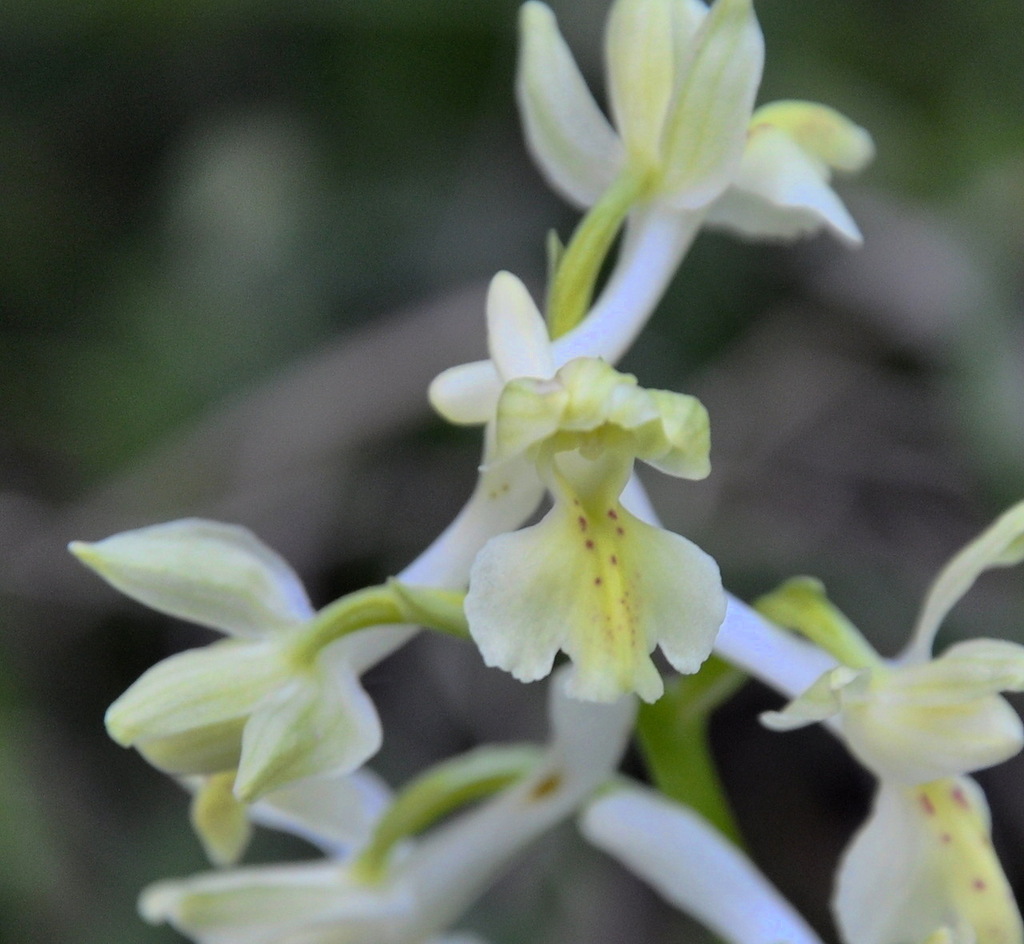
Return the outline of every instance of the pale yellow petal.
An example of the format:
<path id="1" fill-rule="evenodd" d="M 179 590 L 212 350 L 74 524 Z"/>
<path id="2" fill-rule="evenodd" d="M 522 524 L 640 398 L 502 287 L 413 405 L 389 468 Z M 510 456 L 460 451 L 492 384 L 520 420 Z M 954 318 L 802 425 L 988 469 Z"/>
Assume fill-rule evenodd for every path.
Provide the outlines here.
<path id="1" fill-rule="evenodd" d="M 750 0 L 717 0 L 704 20 L 695 39 L 695 53 L 684 74 L 667 121 L 663 149 L 663 175 L 661 189 L 667 202 L 678 210 L 702 208 L 723 192 L 735 174 L 740 161 L 763 65 L 763 39 Z"/>
<path id="2" fill-rule="evenodd" d="M 105 721 L 109 735 L 123 746 L 185 733 L 247 716 L 259 701 L 287 678 L 288 668 L 273 643 L 224 640 L 206 647 L 177 654 L 162 661 L 143 674 L 107 711 Z"/>
<path id="3" fill-rule="evenodd" d="M 428 398 L 435 411 L 451 423 L 462 425 L 481 425 L 492 419 L 501 387 L 501 382 L 492 361 L 488 360 L 451 367 L 435 377 L 428 388 Z"/>
<path id="4" fill-rule="evenodd" d="M 873 159 L 875 151 L 874 144 L 869 133 L 834 109 L 818 103 L 792 100 L 782 100 L 763 105 L 754 112 L 751 121 L 752 132 L 762 125 L 772 126 L 784 132 L 807 153 L 828 167 L 848 173 L 860 172 Z"/>
<path id="5" fill-rule="evenodd" d="M 608 92 L 615 124 L 624 142 L 629 158 L 641 168 L 656 167 L 660 161 L 660 146 L 667 111 L 674 89 L 675 70 L 674 53 L 673 8 L 677 0 L 616 0 L 609 14 L 606 37 Z"/>
<path id="6" fill-rule="evenodd" d="M 624 163 L 622 145 L 590 93 L 557 27 L 553 13 L 545 4 L 531 0 L 521 8 L 520 19 L 521 42 L 516 86 L 517 98 L 528 145 L 542 173 L 555 190 L 582 209 L 593 205 L 619 175 Z"/>
<path id="7" fill-rule="evenodd" d="M 311 618 L 313 611 L 302 585 L 292 568 L 276 553 L 245 528 L 201 519 L 185 519 L 120 533 L 94 544 L 74 541 L 69 549 L 83 562 L 120 591 L 157 610 L 228 633 L 249 636 L 258 635 Z"/>

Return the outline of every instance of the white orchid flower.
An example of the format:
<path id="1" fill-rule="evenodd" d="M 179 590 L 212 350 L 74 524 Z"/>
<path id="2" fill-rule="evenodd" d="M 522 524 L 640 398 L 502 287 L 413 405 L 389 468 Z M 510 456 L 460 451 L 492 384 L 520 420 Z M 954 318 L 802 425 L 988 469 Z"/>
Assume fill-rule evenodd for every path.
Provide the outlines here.
<path id="1" fill-rule="evenodd" d="M 588 805 L 581 818 L 581 832 L 590 842 L 611 855 L 652 886 L 665 900 L 701 922 L 727 944 L 820 944 L 820 940 L 802 918 L 743 853 L 697 813 L 647 788 L 617 786 Z"/>
<path id="2" fill-rule="evenodd" d="M 117 534 L 94 544 L 74 543 L 72 551 L 118 590 L 159 611 L 218 630 L 231 638 L 169 657 L 143 674 L 106 712 L 107 731 L 120 744 L 137 748 L 154 766 L 176 775 L 206 775 L 238 770 L 233 782 L 235 793 L 245 801 L 304 777 L 353 770 L 376 752 L 382 739 L 377 712 L 358 680 L 366 653 L 363 643 L 347 637 L 319 651 L 303 646 L 316 615 L 298 578 L 286 562 L 244 528 L 197 519 L 188 519 Z"/>
<path id="3" fill-rule="evenodd" d="M 406 841 L 394 849 L 381 875 L 360 870 L 357 859 L 242 869 L 157 883 L 142 894 L 139 910 L 150 922 L 167 922 L 199 944 L 236 944 L 243 941 L 265 944 L 435 944 L 467 940 L 449 935 L 447 929 L 523 848 L 570 814 L 614 772 L 627 742 L 635 715 L 635 701 L 626 698 L 613 705 L 584 705 L 565 696 L 563 675 L 552 680 L 551 705 L 553 740 L 527 776 L 477 808 L 455 816 L 420 839 Z"/>
<path id="4" fill-rule="evenodd" d="M 487 309 L 490 346 L 496 384 L 464 399 L 461 367 L 440 375 L 430 390 L 434 404 L 451 421 L 487 423 L 483 478 L 493 474 L 545 482 L 555 505 L 539 525 L 490 539 L 472 565 L 466 608 L 470 631 L 488 665 L 502 667 L 524 682 L 546 677 L 560 648 L 577 664 L 571 687 L 578 697 L 606 702 L 632 690 L 651 702 L 661 696 L 664 684 L 649 655 L 658 644 L 678 671 L 694 672 L 709 654 L 726 606 L 719 573 L 711 558 L 687 540 L 637 519 L 619 501 L 638 458 L 669 474 L 698 480 L 708 474 L 709 431 L 706 410 L 691 396 L 641 389 L 634 379 L 593 358 L 577 358 L 558 368 L 542 317 L 520 280 L 501 272 L 492 280 Z"/>
<path id="5" fill-rule="evenodd" d="M 752 112 L 764 58 L 763 40 L 750 0 L 718 0 L 709 8 L 699 0 L 616 0 L 610 13 L 606 37 L 607 84 L 614 129 L 591 96 L 547 6 L 532 0 L 522 7 L 518 96 L 528 143 L 544 175 L 557 191 L 579 207 L 591 207 L 625 174 L 647 179 L 647 200 L 680 215 L 678 225 L 691 229 L 703 219 L 755 236 L 791 237 L 827 226 L 847 242 L 861 242 L 856 224 L 828 185 L 831 169 L 858 171 L 873 157 L 869 135 L 833 110 L 808 102 L 778 102 Z"/>
<path id="6" fill-rule="evenodd" d="M 465 610 L 471 633 L 488 665 L 502 667 L 524 682 L 547 676 L 560 648 L 573 660 L 571 691 L 583 700 L 610 701 L 633 690 L 648 702 L 660 698 L 665 686 L 649 654 L 659 645 L 672 666 L 681 672 L 694 673 L 709 654 L 725 612 L 725 596 L 715 561 L 685 538 L 648 524 L 631 514 L 619 500 L 638 458 L 679 477 L 700 478 L 708 474 L 708 420 L 702 405 L 690 396 L 641 389 L 632 376 L 621 374 L 598 359 L 573 360 L 549 380 L 521 379 L 508 382 L 497 407 L 495 463 L 525 455 L 534 462 L 553 497 L 553 507 L 538 525 L 493 538 L 480 552 L 472 568 Z"/>
<path id="7" fill-rule="evenodd" d="M 498 340 L 492 325 L 490 359 L 446 370 L 431 386 L 431 401 L 441 414 L 456 423 L 486 423 L 503 383 L 516 376 L 548 376 L 577 356 L 590 356 L 616 363 L 648 320 L 702 223 L 706 221 L 753 236 L 791 237 L 827 226 L 849 242 L 860 242 L 859 230 L 828 183 L 832 169 L 856 172 L 869 161 L 874 150 L 868 134 L 826 106 L 796 101 L 777 102 L 752 111 L 763 60 L 763 41 L 749 0 L 719 0 L 710 10 L 699 0 L 617 0 L 610 14 L 607 39 L 609 96 L 619 132 L 613 129 L 591 96 L 547 6 L 532 0 L 522 7 L 518 97 L 528 143 L 547 179 L 572 202 L 585 209 L 611 197 L 597 247 L 582 247 L 579 269 L 565 287 L 568 305 L 580 308 L 551 342 L 529 319 L 497 314 L 504 309 L 528 310 L 533 305 L 494 283 L 488 301 L 488 321 L 507 319 L 512 335 Z M 628 225 L 616 263 L 596 304 L 587 305 L 594 278 L 619 224 L 628 213 Z M 513 355 L 512 337 L 525 353 Z M 534 359 L 526 373 L 521 359 Z"/>
<path id="8" fill-rule="evenodd" d="M 984 570 L 1024 561 L 1024 502 L 1014 506 L 949 562 L 931 587 L 907 653 L 891 665 L 856 645 L 862 656 L 828 672 L 781 711 L 762 716 L 768 726 L 782 731 L 830 719 L 852 751 L 881 781 L 874 810 L 842 861 L 834 904 L 840 928 L 848 944 L 920 944 L 937 933 L 980 944 L 1021 944 L 1024 926 L 990 842 L 988 814 L 982 794 L 966 774 L 1004 761 L 1024 747 L 1024 725 L 999 692 L 1024 690 L 1024 645 L 985 638 L 956 643 L 935 659 L 928 657 L 939 624 Z M 800 581 L 773 594 L 766 612 L 814 613 L 819 614 L 828 606 L 819 587 Z"/>

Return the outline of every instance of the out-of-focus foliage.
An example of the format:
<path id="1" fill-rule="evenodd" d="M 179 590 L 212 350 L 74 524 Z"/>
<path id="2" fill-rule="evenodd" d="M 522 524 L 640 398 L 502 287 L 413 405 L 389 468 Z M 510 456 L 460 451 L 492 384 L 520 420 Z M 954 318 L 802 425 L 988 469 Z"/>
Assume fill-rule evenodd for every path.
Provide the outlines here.
<path id="1" fill-rule="evenodd" d="M 143 927 L 132 913 L 135 890 L 148 880 L 201 867 L 198 847 L 185 830 L 185 797 L 102 736 L 102 709 L 152 661 L 197 639 L 192 630 L 131 609 L 77 572 L 62 544 L 191 512 L 247 522 L 296 562 L 323 601 L 409 560 L 460 506 L 477 458 L 474 443 L 431 420 L 421 393 L 430 375 L 483 347 L 482 292 L 460 292 L 506 267 L 539 284 L 546 228 L 567 234 L 574 218 L 542 186 L 521 145 L 512 98 L 516 5 L 510 0 L 306 0 L 300 3 L 157 0 L 7 1 L 0 10 L 0 673 L 0 940 L 174 941 L 173 933 Z M 846 193 L 867 240 L 854 254 L 823 240 L 797 250 L 746 246 L 714 233 L 701 237 L 652 327 L 625 364 L 647 384 L 698 392 L 712 413 L 714 471 L 707 484 L 678 491 L 652 481 L 666 518 L 718 557 L 730 588 L 754 595 L 795 572 L 812 571 L 885 652 L 900 643 L 934 568 L 1024 489 L 1024 137 L 1024 7 L 1016 0 L 916 4 L 877 0 L 758 0 L 769 53 L 761 100 L 792 96 L 828 102 L 874 132 L 878 163 Z M 866 782 L 814 731 L 784 740 L 756 729 L 753 708 L 777 703 L 748 688 L 715 722 L 723 775 L 752 852 L 826 933 L 827 872 L 866 804 Z M 543 727 L 532 692 L 478 670 L 479 657 L 447 640 L 419 643 L 370 679 L 389 728 L 381 769 L 402 777 L 445 752 L 482 738 L 526 735 Z M 522 877 L 480 917 L 495 940 L 618 940 L 627 917 L 634 939 L 670 940 L 674 925 L 644 900 L 609 917 L 606 874 L 590 858 L 553 878 Z M 962 630 L 1020 638 L 1024 601 L 1017 575 L 992 575 L 961 610 Z M 1024 874 L 1019 765 L 987 781 L 1010 876 Z M 582 66 L 597 80 L 606 1 L 553 3 Z M 589 883 L 595 890 L 587 928 L 565 894 Z M 426 717 L 407 691 L 427 685 L 439 707 Z M 544 927 L 526 926 L 515 897 L 524 895 Z"/>

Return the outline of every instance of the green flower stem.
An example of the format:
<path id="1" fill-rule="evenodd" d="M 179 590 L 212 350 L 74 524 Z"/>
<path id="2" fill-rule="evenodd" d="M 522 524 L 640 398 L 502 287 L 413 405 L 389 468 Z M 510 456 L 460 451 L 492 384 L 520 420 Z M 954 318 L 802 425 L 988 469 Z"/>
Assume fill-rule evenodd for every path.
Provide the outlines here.
<path id="1" fill-rule="evenodd" d="M 470 639 L 468 624 L 464 611 L 465 592 L 406 584 L 394 578 L 387 580 L 387 586 L 395 596 L 402 613 L 400 622 L 415 623 L 437 631 L 463 639 Z"/>
<path id="2" fill-rule="evenodd" d="M 854 625 L 828 600 L 821 582 L 812 577 L 796 577 L 787 581 L 774 591 L 756 600 L 752 606 L 763 616 L 779 625 L 796 631 L 835 657 L 839 663 L 854 669 L 883 667 L 882 659 Z"/>
<path id="3" fill-rule="evenodd" d="M 583 218 L 577 226 L 567 246 L 558 255 L 558 263 L 547 297 L 547 318 L 551 339 L 557 339 L 579 324 L 587 313 L 601 267 L 617 234 L 630 210 L 642 199 L 650 185 L 650 174 L 638 173 L 627 168 Z M 549 243 L 549 258 L 553 255 Z"/>
<path id="4" fill-rule="evenodd" d="M 746 680 L 746 675 L 713 655 L 696 675 L 677 678 L 667 688 L 666 693 L 657 703 L 641 705 L 637 728 L 638 742 L 655 786 L 670 798 L 695 809 L 721 833 L 739 847 L 743 844 L 709 749 L 708 722 L 713 710 L 730 698 Z"/>
<path id="5" fill-rule="evenodd" d="M 396 798 L 377 824 L 372 838 L 353 864 L 351 873 L 369 884 L 379 880 L 385 875 L 390 853 L 397 843 L 420 833 L 446 815 L 474 801 L 488 797 L 510 785 L 535 769 L 542 753 L 539 748 L 523 745 L 484 747 L 440 763 L 409 783 Z"/>
<path id="6" fill-rule="evenodd" d="M 462 638 L 468 638 L 468 628 L 462 608 L 465 594 L 461 592 L 407 585 L 392 578 L 385 584 L 366 588 L 343 597 L 320 610 L 295 642 L 291 654 L 298 664 L 311 664 L 326 646 L 351 633 L 378 625 L 412 623 Z"/>

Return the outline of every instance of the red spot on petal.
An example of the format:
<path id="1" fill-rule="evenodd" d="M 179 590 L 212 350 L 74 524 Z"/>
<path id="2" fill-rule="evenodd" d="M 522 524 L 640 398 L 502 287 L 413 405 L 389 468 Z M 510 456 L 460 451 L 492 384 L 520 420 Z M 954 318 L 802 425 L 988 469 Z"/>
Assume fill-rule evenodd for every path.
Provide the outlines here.
<path id="1" fill-rule="evenodd" d="M 942 843 L 947 844 L 952 841 L 952 836 L 948 833 L 941 833 L 940 839 Z"/>
<path id="2" fill-rule="evenodd" d="M 951 796 L 956 804 L 965 809 L 969 809 L 969 803 L 962 789 L 958 787 L 951 790 Z"/>
<path id="3" fill-rule="evenodd" d="M 984 891 L 987 886 L 984 880 L 979 878 L 975 878 L 972 882 L 972 888 L 977 891 Z"/>
<path id="4" fill-rule="evenodd" d="M 616 533 L 621 536 L 624 535 L 624 530 L 621 526 L 617 526 L 616 529 Z"/>
<path id="5" fill-rule="evenodd" d="M 589 550 L 593 550 L 595 546 L 594 541 L 588 538 L 585 542 L 585 547 Z"/>
<path id="6" fill-rule="evenodd" d="M 930 816 L 935 815 L 935 807 L 931 799 L 925 794 L 920 794 L 919 799 L 920 803 L 926 814 Z"/>
<path id="7" fill-rule="evenodd" d="M 607 515 L 610 519 L 614 520 L 618 520 L 618 516 L 617 512 L 613 509 L 608 509 Z"/>
<path id="8" fill-rule="evenodd" d="M 595 577 L 593 582 L 595 586 L 600 586 L 603 582 L 601 577 Z"/>
<path id="9" fill-rule="evenodd" d="M 618 559 L 616 555 L 611 555 L 609 558 L 609 563 L 613 566 L 618 566 Z"/>
<path id="10" fill-rule="evenodd" d="M 552 773 L 534 786 L 529 795 L 530 800 L 538 801 L 542 799 L 559 789 L 562 783 L 562 777 L 557 773 Z"/>

